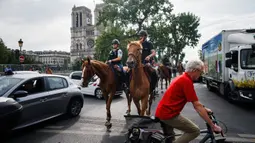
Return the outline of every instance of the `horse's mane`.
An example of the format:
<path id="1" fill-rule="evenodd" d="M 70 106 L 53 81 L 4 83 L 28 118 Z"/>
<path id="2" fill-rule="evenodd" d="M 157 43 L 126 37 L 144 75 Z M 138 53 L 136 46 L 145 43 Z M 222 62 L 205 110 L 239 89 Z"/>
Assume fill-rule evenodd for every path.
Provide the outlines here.
<path id="1" fill-rule="evenodd" d="M 103 62 L 96 60 L 90 60 L 90 65 L 96 70 L 106 70 L 109 68 L 105 68 L 109 66 Z M 83 69 L 85 65 L 88 65 L 88 61 L 87 60 L 83 62 L 82 67 Z"/>
<path id="2" fill-rule="evenodd" d="M 127 46 L 127 51 L 131 45 L 134 45 L 140 47 L 142 50 L 143 48 L 143 47 L 141 43 L 139 42 L 141 41 L 130 41 Z"/>

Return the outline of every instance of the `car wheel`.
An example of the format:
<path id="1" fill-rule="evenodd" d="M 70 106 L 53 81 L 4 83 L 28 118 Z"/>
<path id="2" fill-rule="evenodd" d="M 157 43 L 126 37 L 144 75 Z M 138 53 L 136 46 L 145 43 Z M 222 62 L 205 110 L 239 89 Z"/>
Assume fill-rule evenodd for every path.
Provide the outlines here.
<path id="1" fill-rule="evenodd" d="M 72 98 L 74 99 L 70 99 L 72 100 L 70 101 L 68 106 L 67 113 L 70 117 L 75 117 L 79 115 L 81 111 L 83 105 L 82 100 L 81 100 L 78 98 Z"/>
<path id="2" fill-rule="evenodd" d="M 95 91 L 95 97 L 99 99 L 103 99 L 102 90 L 99 88 L 98 87 Z"/>

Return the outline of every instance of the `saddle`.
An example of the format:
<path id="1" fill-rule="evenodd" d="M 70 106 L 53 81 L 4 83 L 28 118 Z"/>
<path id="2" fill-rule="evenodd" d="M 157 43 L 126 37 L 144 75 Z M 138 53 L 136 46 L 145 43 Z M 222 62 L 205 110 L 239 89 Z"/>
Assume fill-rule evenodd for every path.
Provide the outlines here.
<path id="1" fill-rule="evenodd" d="M 158 77 L 155 69 L 152 67 L 148 65 L 144 65 L 143 68 L 146 75 L 150 83 L 150 88 L 151 92 L 156 88 L 157 80 L 158 82 Z M 132 76 L 132 72 L 127 71 L 127 74 L 130 74 L 128 75 L 129 77 L 129 83 L 131 82 Z"/>
<path id="2" fill-rule="evenodd" d="M 117 86 L 117 89 L 121 89 L 123 85 L 124 82 L 127 86 L 127 84 L 126 76 L 127 76 L 125 73 L 124 66 L 123 68 L 123 72 L 122 72 L 120 67 L 117 65 L 109 65 L 111 68 L 114 74 L 115 81 L 116 80 L 120 82 Z"/>

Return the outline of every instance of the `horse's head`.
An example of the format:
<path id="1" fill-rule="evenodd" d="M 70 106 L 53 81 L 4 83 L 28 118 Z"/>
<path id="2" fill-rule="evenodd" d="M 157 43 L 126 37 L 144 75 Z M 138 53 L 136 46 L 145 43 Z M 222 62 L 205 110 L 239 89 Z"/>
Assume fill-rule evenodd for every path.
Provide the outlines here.
<path id="1" fill-rule="evenodd" d="M 128 58 L 126 63 L 129 68 L 133 68 L 137 67 L 138 64 L 141 64 L 142 49 L 143 49 L 142 45 L 140 41 L 134 41 L 130 42 L 129 40 L 127 47 L 128 53 Z"/>
<path id="2" fill-rule="evenodd" d="M 87 87 L 90 79 L 94 76 L 95 73 L 92 66 L 90 58 L 87 58 L 87 60 L 83 61 L 82 68 L 83 69 L 82 74 L 83 82 L 82 80 L 82 85 L 83 87 Z"/>

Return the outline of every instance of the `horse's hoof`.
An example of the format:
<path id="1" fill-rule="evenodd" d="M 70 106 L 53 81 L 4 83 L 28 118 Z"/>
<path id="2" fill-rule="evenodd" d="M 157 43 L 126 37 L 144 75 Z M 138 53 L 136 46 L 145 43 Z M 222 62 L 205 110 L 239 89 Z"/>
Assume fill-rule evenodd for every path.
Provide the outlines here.
<path id="1" fill-rule="evenodd" d="M 111 129 L 112 125 L 112 123 L 110 123 L 106 126 L 107 130 L 108 131 Z"/>
<path id="2" fill-rule="evenodd" d="M 108 121 L 107 121 L 105 122 L 105 126 L 107 126 L 111 123 Z"/>

